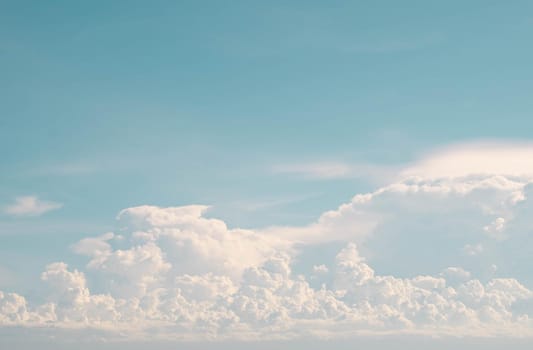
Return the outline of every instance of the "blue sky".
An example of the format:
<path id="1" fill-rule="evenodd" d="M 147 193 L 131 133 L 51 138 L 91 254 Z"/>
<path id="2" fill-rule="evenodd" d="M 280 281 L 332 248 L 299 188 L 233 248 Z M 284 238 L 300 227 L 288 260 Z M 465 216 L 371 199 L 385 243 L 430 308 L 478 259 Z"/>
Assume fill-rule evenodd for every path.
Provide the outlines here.
<path id="1" fill-rule="evenodd" d="M 106 1 L 78 2 L 0 1 L 0 146 L 2 150 L 0 171 L 0 290 L 17 292 L 40 301 L 40 274 L 48 263 L 65 260 L 72 268 L 84 269 L 88 261 L 72 248 L 82 239 L 125 228 L 115 218 L 121 210 L 147 204 L 163 208 L 198 204 L 212 206 L 203 216 L 223 220 L 228 227 L 273 232 L 281 227 L 308 228 L 329 210 L 334 210 L 357 194 L 372 193 L 393 183 L 411 167 L 418 169 L 454 146 L 483 142 L 480 152 L 502 162 L 502 173 L 508 174 L 503 160 L 513 154 L 527 154 L 516 161 L 527 164 L 532 127 L 533 35 L 533 3 L 526 1 L 445 1 L 369 1 L 268 1 Z M 524 259 L 500 268 L 510 277 L 524 277 L 531 266 L 526 258 L 531 241 L 505 240 L 496 236 L 511 219 L 520 229 L 530 225 L 515 218 L 528 211 L 526 206 L 510 214 L 508 207 L 484 227 L 501 243 L 460 242 L 464 252 L 489 252 L 482 268 L 458 253 L 432 257 L 425 271 L 414 271 L 420 260 L 398 264 L 389 257 L 410 256 L 409 250 L 440 244 L 454 246 L 455 238 L 421 239 L 414 245 L 398 242 L 402 236 L 384 223 L 377 223 L 368 244 L 355 240 L 361 252 L 381 272 L 410 277 L 421 273 L 434 274 L 453 258 L 486 280 L 491 266 L 504 259 L 517 247 L 524 247 Z M 332 231 L 339 240 L 301 255 L 300 261 L 328 254 L 331 261 L 349 238 Z M 393 243 L 405 248 L 400 255 L 379 256 L 376 252 Z M 406 224 L 394 221 L 398 228 L 422 229 L 411 222 L 425 222 L 417 211 Z M 439 221 L 443 211 L 429 217 L 427 227 L 447 227 Z M 393 200 L 378 213 L 405 203 Z M 88 286 L 105 289 L 95 276 Z M 452 159 L 461 159 L 462 151 L 449 151 Z M 474 209 L 462 207 L 456 211 L 468 215 Z M 497 147 L 507 149 L 507 155 L 495 154 Z M 529 180 L 520 181 L 526 194 Z M 117 241 L 115 249 L 128 249 Z M 428 258 L 428 253 L 411 255 Z"/>

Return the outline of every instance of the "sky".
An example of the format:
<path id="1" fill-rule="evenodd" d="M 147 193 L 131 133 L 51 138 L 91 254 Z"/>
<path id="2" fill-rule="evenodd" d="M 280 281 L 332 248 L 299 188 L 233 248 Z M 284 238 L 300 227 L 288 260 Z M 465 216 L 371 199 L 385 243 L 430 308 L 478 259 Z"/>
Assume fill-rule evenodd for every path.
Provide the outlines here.
<path id="1" fill-rule="evenodd" d="M 470 350 L 512 343 L 519 349 L 533 337 L 533 223 L 530 197 L 533 193 L 533 67 L 533 3 L 529 1 L 227 1 L 0 1 L 0 335 L 0 346 L 68 348 L 74 338 L 89 349 L 147 344 L 153 347 L 244 348 L 284 344 L 290 348 L 309 348 L 309 339 L 349 347 L 360 343 L 382 349 L 396 343 L 410 349 L 416 342 L 437 348 L 459 343 Z"/>

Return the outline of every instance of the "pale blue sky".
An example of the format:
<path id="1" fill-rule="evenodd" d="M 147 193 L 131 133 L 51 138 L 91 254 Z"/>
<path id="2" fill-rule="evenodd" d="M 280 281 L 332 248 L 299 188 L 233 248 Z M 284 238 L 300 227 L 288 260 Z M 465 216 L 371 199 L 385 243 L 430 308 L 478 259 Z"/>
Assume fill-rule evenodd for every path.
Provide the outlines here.
<path id="1" fill-rule="evenodd" d="M 221 218 L 231 227 L 260 228 L 276 225 L 305 225 L 359 193 L 372 191 L 387 182 L 395 171 L 419 159 L 429 152 L 451 144 L 490 139 L 527 142 L 532 139 L 533 83 L 533 1 L 226 1 L 0 1 L 0 207 L 7 208 L 18 198 L 31 195 L 58 207 L 38 215 L 12 215 L 4 210 L 0 215 L 0 289 L 16 290 L 39 298 L 39 287 L 32 282 L 50 261 L 68 260 L 71 266 L 83 267 L 87 260 L 73 253 L 71 246 L 81 238 L 119 229 L 113 219 L 120 210 L 139 205 L 176 206 L 192 204 L 213 205 L 207 216 Z"/>
<path id="2" fill-rule="evenodd" d="M 407 2 L 304 2 L 210 2 L 167 2 L 97 1 L 84 3 L 64 1 L 42 2 L 2 1 L 0 14 L 1 116 L 1 198 L 7 203 L 13 196 L 36 194 L 68 204 L 52 216 L 56 219 L 109 221 L 109 214 L 136 203 L 167 205 L 194 203 L 216 204 L 286 200 L 286 206 L 269 207 L 264 213 L 243 216 L 229 209 L 219 209 L 226 219 L 236 225 L 304 222 L 352 195 L 363 186 L 357 181 L 315 182 L 273 175 L 268 171 L 274 164 L 307 161 L 344 161 L 385 164 L 409 161 L 420 149 L 472 138 L 529 138 L 532 120 L 529 116 L 533 103 L 531 92 L 533 48 L 528 44 L 533 33 L 532 5 L 529 1 Z"/>

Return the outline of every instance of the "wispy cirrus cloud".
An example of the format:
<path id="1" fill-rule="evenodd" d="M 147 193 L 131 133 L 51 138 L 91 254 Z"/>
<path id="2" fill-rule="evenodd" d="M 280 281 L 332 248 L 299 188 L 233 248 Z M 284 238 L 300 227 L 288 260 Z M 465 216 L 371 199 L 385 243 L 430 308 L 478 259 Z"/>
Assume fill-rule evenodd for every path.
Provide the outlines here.
<path id="1" fill-rule="evenodd" d="M 318 162 L 301 162 L 277 164 L 271 167 L 271 172 L 275 174 L 281 174 L 297 176 L 314 180 L 329 180 L 338 179 L 361 178 L 387 179 L 398 170 L 391 166 L 363 163 L 353 163 L 338 161 L 320 161 Z"/>
<path id="2" fill-rule="evenodd" d="M 340 162 L 311 162 L 309 163 L 303 163 L 283 164 L 275 165 L 272 169 L 273 172 L 277 174 L 289 174 L 300 175 L 311 178 L 322 179 L 333 179 L 349 177 L 352 172 L 352 167 L 348 164 Z"/>
<path id="3" fill-rule="evenodd" d="M 296 176 L 308 179 L 319 180 L 327 180 L 357 178 L 362 178 L 384 180 L 388 182 L 414 177 L 434 178 L 457 177 L 463 177 L 475 174 L 476 175 L 496 174 L 532 178 L 533 174 L 533 165 L 531 161 L 533 153 L 533 143 L 501 140 L 476 140 L 478 141 L 458 143 L 435 149 L 419 154 L 413 162 L 393 165 L 388 165 L 356 162 L 336 161 L 285 162 L 276 164 L 270 167 L 271 173 L 275 174 Z"/>
<path id="4" fill-rule="evenodd" d="M 281 207 L 292 204 L 301 202 L 318 197 L 320 194 L 308 194 L 310 195 L 291 196 L 287 196 L 279 198 L 266 198 L 250 199 L 238 200 L 231 202 L 225 204 L 225 206 L 229 206 L 245 212 L 251 212 L 262 211 L 277 207 Z"/>
<path id="5" fill-rule="evenodd" d="M 35 196 L 20 196 L 20 197 L 15 198 L 15 202 L 9 205 L 4 208 L 4 213 L 9 215 L 16 216 L 39 216 L 44 214 L 47 212 L 61 208 L 63 204 L 57 202 L 42 200 Z"/>

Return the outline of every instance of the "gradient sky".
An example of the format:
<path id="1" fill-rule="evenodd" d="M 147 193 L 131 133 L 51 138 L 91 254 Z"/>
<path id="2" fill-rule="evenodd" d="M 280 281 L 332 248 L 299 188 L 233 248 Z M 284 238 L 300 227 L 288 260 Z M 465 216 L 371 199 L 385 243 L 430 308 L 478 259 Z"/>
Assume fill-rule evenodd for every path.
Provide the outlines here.
<path id="1" fill-rule="evenodd" d="M 510 154 L 526 149 L 516 163 L 528 163 L 533 126 L 533 45 L 533 3 L 529 1 L 324 1 L 4 1 L 0 1 L 0 149 L 0 290 L 18 293 L 37 303 L 43 298 L 39 279 L 45 265 L 61 260 L 82 271 L 89 261 L 73 248 L 82 239 L 122 229 L 115 218 L 122 209 L 145 205 L 175 207 L 196 204 L 211 206 L 204 217 L 222 219 L 229 227 L 271 232 L 278 227 L 307 227 L 324 213 L 352 200 L 353 195 L 373 192 L 399 180 L 399 174 L 449 151 L 451 159 L 470 147 L 489 156 L 502 147 Z M 408 278 L 420 274 L 437 275 L 442 261 L 460 256 L 426 252 L 427 266 L 415 271 L 421 260 L 409 260 L 409 250 L 453 246 L 456 237 L 438 240 L 413 233 L 408 244 L 394 236 L 376 239 L 359 249 L 379 272 Z M 488 266 L 500 265 L 505 276 L 517 278 L 531 290 L 533 279 L 526 274 L 533 267 L 526 257 L 532 250 L 530 237 L 524 234 L 526 241 L 493 244 L 507 251 L 483 258 L 483 269 L 466 259 L 456 261 L 488 281 Z M 338 237 L 305 251 L 298 259 L 302 271 L 321 256 L 331 260 L 350 238 Z M 420 226 L 445 230 L 446 222 L 430 216 L 427 225 L 413 213 Z M 399 242 L 404 252 L 380 258 L 376 252 Z M 521 246 L 524 257 L 507 266 L 498 263 Z M 499 232 L 498 218 L 486 224 L 486 232 Z M 503 213 L 501 224 L 520 215 Z M 405 264 L 389 261 L 399 256 L 405 258 Z M 472 239 L 467 249 L 479 250 Z M 401 206 L 396 200 L 383 208 Z M 87 284 L 105 290 L 96 281 Z M 519 225 L 530 227 L 526 219 Z"/>

